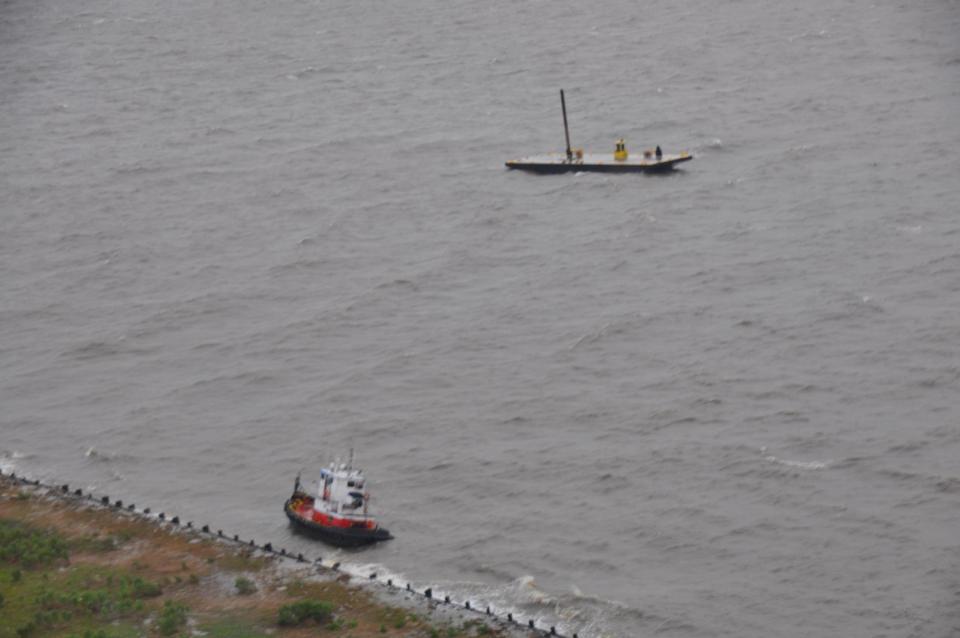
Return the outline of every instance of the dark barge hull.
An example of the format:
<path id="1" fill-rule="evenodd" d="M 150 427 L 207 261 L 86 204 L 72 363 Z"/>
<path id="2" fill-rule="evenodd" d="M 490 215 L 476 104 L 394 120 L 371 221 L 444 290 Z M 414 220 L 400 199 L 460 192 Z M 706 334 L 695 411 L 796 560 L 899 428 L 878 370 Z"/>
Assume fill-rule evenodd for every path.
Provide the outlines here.
<path id="1" fill-rule="evenodd" d="M 387 529 L 380 527 L 374 529 L 360 528 L 340 528 L 321 525 L 315 522 L 307 520 L 299 516 L 291 506 L 291 500 L 287 500 L 283 508 L 294 530 L 305 535 L 322 540 L 330 544 L 342 547 L 355 547 L 367 545 L 393 538 Z"/>
<path id="2" fill-rule="evenodd" d="M 693 155 L 685 154 L 665 156 L 661 159 L 646 158 L 617 161 L 613 159 L 612 155 L 586 155 L 581 159 L 575 159 L 568 160 L 562 155 L 542 156 L 506 161 L 506 168 L 528 171 L 543 174 L 549 174 L 587 172 L 616 173 L 667 172 L 673 170 L 676 165 L 693 159 Z"/>

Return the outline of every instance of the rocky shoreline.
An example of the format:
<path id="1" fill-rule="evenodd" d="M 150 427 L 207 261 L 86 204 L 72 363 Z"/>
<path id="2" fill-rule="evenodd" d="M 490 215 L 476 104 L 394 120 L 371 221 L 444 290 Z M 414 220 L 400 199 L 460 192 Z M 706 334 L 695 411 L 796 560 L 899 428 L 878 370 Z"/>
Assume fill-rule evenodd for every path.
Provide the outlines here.
<path id="1" fill-rule="evenodd" d="M 166 636 L 196 636 L 246 638 L 325 635 L 364 638 L 375 636 L 449 638 L 484 636 L 517 638 L 560 634 L 512 617 L 502 618 L 469 605 L 435 597 L 430 589 L 423 592 L 377 580 L 375 574 L 364 580 L 340 572 L 338 564 L 326 565 L 266 544 L 262 545 L 169 516 L 72 489 L 68 485 L 50 486 L 9 474 L 0 476 L 0 638 L 58 636 L 69 638 L 115 638 Z"/>

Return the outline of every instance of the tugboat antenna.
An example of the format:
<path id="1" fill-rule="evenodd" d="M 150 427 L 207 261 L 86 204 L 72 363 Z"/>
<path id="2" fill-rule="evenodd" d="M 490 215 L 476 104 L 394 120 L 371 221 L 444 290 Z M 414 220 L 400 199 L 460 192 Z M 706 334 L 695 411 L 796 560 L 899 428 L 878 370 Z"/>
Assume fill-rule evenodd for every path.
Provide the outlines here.
<path id="1" fill-rule="evenodd" d="M 349 453 L 349 457 L 347 469 L 352 470 L 353 463 L 354 457 L 354 449 L 355 448 L 351 447 Z"/>
<path id="2" fill-rule="evenodd" d="M 564 91 L 562 88 L 560 92 L 562 109 L 566 142 L 566 154 L 568 162 L 572 160 L 572 152 L 571 148 L 567 117 L 565 102 Z"/>

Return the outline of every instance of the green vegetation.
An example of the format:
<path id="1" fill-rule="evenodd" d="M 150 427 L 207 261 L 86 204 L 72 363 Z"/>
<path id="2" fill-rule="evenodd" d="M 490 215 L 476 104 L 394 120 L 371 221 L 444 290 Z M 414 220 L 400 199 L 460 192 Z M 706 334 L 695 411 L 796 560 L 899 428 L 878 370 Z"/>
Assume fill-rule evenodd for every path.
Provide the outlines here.
<path id="1" fill-rule="evenodd" d="M 17 566 L 8 572 L 0 572 L 0 584 L 4 591 L 0 593 L 0 600 L 4 600 L 4 622 L 0 624 L 0 637 L 25 638 L 52 633 L 68 625 L 107 622 L 144 615 L 145 611 L 143 600 L 161 595 L 162 590 L 156 583 L 108 568 L 89 565 L 79 565 L 66 570 L 52 568 L 61 563 L 69 564 L 69 548 L 76 546 L 94 552 L 113 548 L 115 540 L 111 537 L 109 546 L 97 537 L 83 537 L 70 543 L 56 532 L 5 519 L 0 521 L 0 565 Z M 99 637 L 102 632 L 87 630 L 86 634 Z M 108 638 L 118 635 L 116 631 L 111 631 Z M 77 638 L 84 638 L 84 634 L 76 634 Z"/>
<path id="2" fill-rule="evenodd" d="M 219 558 L 215 563 L 222 569 L 237 572 L 255 572 L 261 570 L 269 564 L 268 558 L 254 556 L 248 553 L 235 554 L 231 553 Z"/>
<path id="3" fill-rule="evenodd" d="M 485 624 L 479 621 L 465 621 L 461 627 L 450 625 L 446 625 L 442 630 L 435 627 L 429 629 L 429 638 L 456 638 L 462 636 L 473 636 L 472 628 L 476 627 L 476 635 L 482 636 L 491 635 L 501 635 L 495 634 L 493 630 Z"/>
<path id="4" fill-rule="evenodd" d="M 256 592 L 257 588 L 254 582 L 245 577 L 241 576 L 236 578 L 235 585 L 238 594 L 243 595 L 250 595 Z"/>
<path id="5" fill-rule="evenodd" d="M 135 625 L 112 625 L 105 628 L 87 629 L 80 633 L 73 633 L 67 634 L 67 638 L 142 638 L 142 632 Z"/>
<path id="6" fill-rule="evenodd" d="M 330 602 L 312 600 L 308 599 L 285 605 L 278 610 L 278 624 L 282 626 L 294 626 L 299 625 L 311 619 L 319 624 L 327 624 L 332 620 L 334 607 Z"/>
<path id="7" fill-rule="evenodd" d="M 70 549 L 76 551 L 105 552 L 114 551 L 119 546 L 116 538 L 111 536 L 101 537 L 98 535 L 89 535 L 73 541 L 70 545 Z"/>
<path id="8" fill-rule="evenodd" d="M 476 628 L 476 633 L 479 635 L 488 635 L 492 633 L 492 629 L 480 620 L 468 620 L 463 622 L 462 627 L 462 631 L 466 632 L 470 632 L 472 628 Z"/>
<path id="9" fill-rule="evenodd" d="M 207 623 L 201 624 L 199 628 L 205 633 L 207 638 L 268 638 L 268 634 L 262 629 L 256 627 L 256 623 L 246 619 L 230 618 L 226 618 Z"/>
<path id="10" fill-rule="evenodd" d="M 266 638 L 310 632 L 333 637 L 356 638 L 383 635 L 399 638 L 502 636 L 500 632 L 478 625 L 460 628 L 445 623 L 435 628 L 427 620 L 407 611 L 381 604 L 365 591 L 350 586 L 342 576 L 323 580 L 279 577 L 279 572 L 262 573 L 273 561 L 245 548 L 240 551 L 187 534 L 170 534 L 155 525 L 117 512 L 35 497 L 18 486 L 9 486 L 0 476 L 0 638 L 185 638 L 200 631 L 209 638 Z M 228 576 L 237 590 L 203 586 L 207 582 L 221 582 Z M 238 606 L 236 595 L 250 595 L 262 589 L 265 594 Z M 196 627 L 188 626 L 188 615 Z M 192 612 L 182 602 L 189 601 Z"/>
<path id="11" fill-rule="evenodd" d="M 160 588 L 155 584 L 137 577 L 121 576 L 115 579 L 112 574 L 105 574 L 102 568 L 83 566 L 67 574 L 59 574 L 54 578 L 43 578 L 44 574 L 26 579 L 17 592 L 19 605 L 10 614 L 17 636 L 24 638 L 49 631 L 75 621 L 84 622 L 106 622 L 143 615 L 146 610 L 142 599 L 160 595 Z"/>
<path id="12" fill-rule="evenodd" d="M 27 569 L 61 560 L 66 560 L 68 556 L 68 550 L 66 542 L 53 532 L 46 530 L 38 530 L 15 521 L 0 519 L 0 562 L 11 564 L 18 564 Z"/>
<path id="13" fill-rule="evenodd" d="M 182 626 L 186 624 L 188 608 L 181 603 L 169 600 L 166 600 L 161 611 L 158 623 L 158 628 L 161 634 L 165 636 L 169 636 L 175 634 Z"/>
<path id="14" fill-rule="evenodd" d="M 158 584 L 144 580 L 139 577 L 135 577 L 128 579 L 124 577 L 121 580 L 121 587 L 124 587 L 126 583 L 130 583 L 133 591 L 133 596 L 137 598 L 147 598 L 156 597 L 162 594 L 162 589 Z"/>

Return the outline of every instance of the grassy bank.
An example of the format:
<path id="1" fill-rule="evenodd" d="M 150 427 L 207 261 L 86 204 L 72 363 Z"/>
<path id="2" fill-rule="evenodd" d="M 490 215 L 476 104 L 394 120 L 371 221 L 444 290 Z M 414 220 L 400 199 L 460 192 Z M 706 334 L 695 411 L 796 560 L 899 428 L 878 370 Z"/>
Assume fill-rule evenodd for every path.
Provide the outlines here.
<path id="1" fill-rule="evenodd" d="M 106 509 L 0 479 L 0 638 L 30 638 L 48 636 L 68 638 L 112 638 L 198 636 L 213 638 L 296 638 L 310 636 L 421 638 L 448 638 L 505 635 L 478 619 L 439 622 L 425 614 L 386 605 L 366 590 L 350 585 L 345 574 L 317 574 L 310 566 L 297 571 L 280 569 L 275 560 L 213 539 L 171 531 L 127 512 Z"/>

